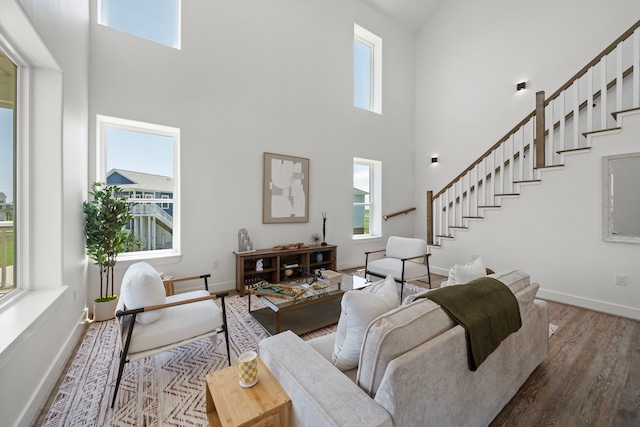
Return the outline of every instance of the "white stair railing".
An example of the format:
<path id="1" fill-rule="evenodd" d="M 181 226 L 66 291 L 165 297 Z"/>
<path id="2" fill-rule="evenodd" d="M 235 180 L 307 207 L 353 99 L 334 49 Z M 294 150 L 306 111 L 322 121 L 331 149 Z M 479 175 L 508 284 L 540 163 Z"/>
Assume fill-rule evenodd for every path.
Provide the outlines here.
<path id="1" fill-rule="evenodd" d="M 562 166 L 561 162 L 564 154 L 571 151 L 589 150 L 587 134 L 615 128 L 617 112 L 640 108 L 640 20 L 546 100 L 542 91 L 537 94 L 537 108 L 477 160 L 434 196 L 432 191 L 427 191 L 427 240 L 430 245 L 440 245 L 441 239 L 453 237 L 453 229 L 467 227 L 467 219 L 481 218 L 483 209 L 499 206 L 495 196 L 517 195 L 521 184 L 539 181 L 539 171 L 544 168 Z M 544 133 L 538 131 L 538 125 Z"/>

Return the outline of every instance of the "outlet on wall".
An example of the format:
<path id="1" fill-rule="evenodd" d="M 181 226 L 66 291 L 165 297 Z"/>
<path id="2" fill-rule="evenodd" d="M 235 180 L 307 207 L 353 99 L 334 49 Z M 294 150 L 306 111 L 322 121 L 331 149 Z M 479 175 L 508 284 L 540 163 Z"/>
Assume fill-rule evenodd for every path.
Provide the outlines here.
<path id="1" fill-rule="evenodd" d="M 626 275 L 618 274 L 616 274 L 615 277 L 615 284 L 619 286 L 626 286 L 626 279 L 627 279 Z"/>
<path id="2" fill-rule="evenodd" d="M 219 261 L 217 260 L 213 260 L 212 263 L 212 268 L 215 269 L 219 268 Z"/>

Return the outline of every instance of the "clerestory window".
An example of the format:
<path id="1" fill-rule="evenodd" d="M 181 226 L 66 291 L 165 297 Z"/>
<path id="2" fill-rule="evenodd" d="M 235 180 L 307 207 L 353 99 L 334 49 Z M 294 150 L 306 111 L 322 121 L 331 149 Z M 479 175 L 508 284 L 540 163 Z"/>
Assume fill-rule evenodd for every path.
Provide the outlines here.
<path id="1" fill-rule="evenodd" d="M 354 106 L 380 114 L 382 113 L 382 39 L 369 31 L 354 23 Z"/>
<path id="2" fill-rule="evenodd" d="M 181 0 L 98 0 L 98 23 L 121 31 L 174 48 L 180 49 L 180 20 Z"/>

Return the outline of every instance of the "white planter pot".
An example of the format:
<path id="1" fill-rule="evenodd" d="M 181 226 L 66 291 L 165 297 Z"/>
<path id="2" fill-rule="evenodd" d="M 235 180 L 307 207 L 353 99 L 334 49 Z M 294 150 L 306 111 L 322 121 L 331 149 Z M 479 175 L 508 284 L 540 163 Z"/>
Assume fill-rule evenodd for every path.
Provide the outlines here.
<path id="1" fill-rule="evenodd" d="M 93 313 L 93 321 L 103 321 L 113 319 L 115 316 L 115 311 L 117 304 L 118 300 L 117 298 L 107 302 L 94 302 Z"/>

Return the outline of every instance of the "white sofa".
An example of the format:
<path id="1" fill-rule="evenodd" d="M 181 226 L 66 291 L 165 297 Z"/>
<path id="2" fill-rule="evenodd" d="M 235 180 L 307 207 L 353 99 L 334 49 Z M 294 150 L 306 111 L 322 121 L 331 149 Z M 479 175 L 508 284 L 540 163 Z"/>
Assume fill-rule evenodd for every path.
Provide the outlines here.
<path id="1" fill-rule="evenodd" d="M 439 305 L 427 299 L 406 300 L 404 304 L 375 319 L 366 330 L 358 368 L 342 373 L 332 363 L 335 333 L 305 342 L 289 331 L 265 339 L 259 345 L 259 355 L 292 399 L 293 426 L 484 426 L 489 424 L 514 395 L 548 353 L 548 308 L 546 302 L 534 299 L 539 285 L 530 283 L 529 276 L 517 270 L 491 275 L 507 285 L 516 296 L 522 319 L 522 326 L 519 331 L 508 336 L 492 354 L 474 371 L 469 370 L 465 330 L 450 318 Z"/>

